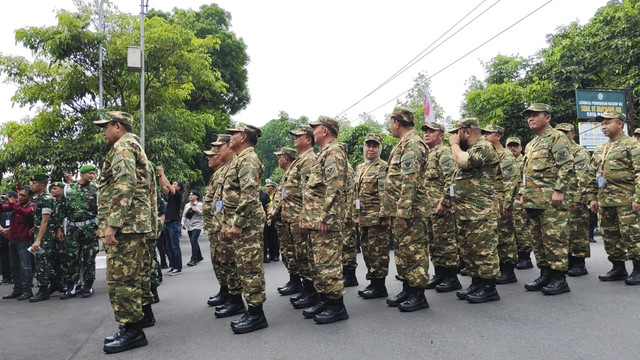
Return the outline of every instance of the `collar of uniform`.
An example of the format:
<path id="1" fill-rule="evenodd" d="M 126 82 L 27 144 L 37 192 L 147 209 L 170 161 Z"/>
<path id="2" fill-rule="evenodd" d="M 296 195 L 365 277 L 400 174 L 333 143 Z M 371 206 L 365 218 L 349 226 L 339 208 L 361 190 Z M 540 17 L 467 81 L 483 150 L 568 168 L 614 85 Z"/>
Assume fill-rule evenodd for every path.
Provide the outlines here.
<path id="1" fill-rule="evenodd" d="M 404 142 L 407 141 L 413 137 L 418 135 L 416 130 L 414 129 L 412 129 L 406 133 L 400 140 L 400 142 Z"/>
<path id="2" fill-rule="evenodd" d="M 254 151 L 254 147 L 248 147 L 243 150 L 236 156 L 241 157 L 245 155 L 250 152 L 252 152 Z"/>
<path id="3" fill-rule="evenodd" d="M 327 145 L 327 146 L 322 149 L 324 150 L 331 146 L 332 145 L 336 145 L 340 143 L 338 142 L 337 138 L 333 138 Z"/>
<path id="4" fill-rule="evenodd" d="M 618 141 L 622 141 L 628 138 L 629 136 L 624 133 L 622 133 L 622 135 L 617 139 L 613 141 L 612 142 L 610 138 L 609 141 L 611 143 L 613 143 Z"/>
<path id="5" fill-rule="evenodd" d="M 435 147 L 428 149 L 431 151 L 432 151 L 444 146 L 443 142 L 439 142 L 439 143 L 434 146 Z"/>
<path id="6" fill-rule="evenodd" d="M 301 158 L 305 155 L 310 152 L 313 152 L 313 146 L 311 146 L 311 147 L 304 151 L 304 152 L 300 154 L 296 160 Z"/>

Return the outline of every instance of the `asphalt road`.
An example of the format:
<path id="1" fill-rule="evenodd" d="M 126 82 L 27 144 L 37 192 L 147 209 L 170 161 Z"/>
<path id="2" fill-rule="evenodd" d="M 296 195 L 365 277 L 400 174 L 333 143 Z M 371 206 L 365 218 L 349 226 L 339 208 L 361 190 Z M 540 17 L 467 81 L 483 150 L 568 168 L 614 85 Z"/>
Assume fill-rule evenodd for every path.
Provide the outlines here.
<path id="1" fill-rule="evenodd" d="M 591 244 L 592 258 L 587 260 L 588 276 L 568 279 L 572 292 L 557 296 L 549 296 L 523 290 L 523 284 L 537 277 L 538 269 L 517 271 L 518 283 L 499 286 L 501 301 L 475 305 L 457 299 L 454 293 L 441 294 L 427 291 L 430 308 L 413 313 L 401 313 L 395 308 L 387 307 L 383 299 L 365 300 L 356 295 L 365 285 L 365 268 L 360 254 L 357 275 L 362 285 L 346 289 L 345 302 L 351 319 L 328 325 L 320 325 L 302 317 L 301 311 L 293 309 L 286 296 L 279 296 L 275 288 L 287 281 L 288 276 L 282 262 L 265 264 L 267 299 L 264 307 L 270 328 L 243 335 L 232 334 L 229 324 L 233 318 L 216 319 L 205 301 L 219 289 L 208 258 L 196 267 L 184 267 L 182 276 L 166 277 L 159 289 L 161 302 L 153 306 L 157 321 L 156 326 L 145 330 L 149 346 L 107 356 L 102 350 L 103 339 L 117 330 L 106 291 L 105 270 L 98 270 L 94 296 L 88 299 L 75 298 L 60 302 L 58 292 L 49 301 L 34 303 L 0 300 L 0 359 L 348 359 L 631 359 L 640 359 L 640 286 L 628 286 L 621 282 L 603 283 L 596 277 L 611 268 L 605 256 L 602 240 L 598 237 L 598 243 Z M 391 294 L 399 292 L 402 284 L 392 278 L 396 269 L 392 265 L 386 286 Z M 185 265 L 190 253 L 189 241 L 183 236 L 182 245 Z M 11 293 L 11 286 L 0 286 L 0 295 Z M 199 242 L 203 249 L 208 249 L 207 237 L 203 235 Z M 470 277 L 460 277 L 464 287 L 470 283 Z"/>

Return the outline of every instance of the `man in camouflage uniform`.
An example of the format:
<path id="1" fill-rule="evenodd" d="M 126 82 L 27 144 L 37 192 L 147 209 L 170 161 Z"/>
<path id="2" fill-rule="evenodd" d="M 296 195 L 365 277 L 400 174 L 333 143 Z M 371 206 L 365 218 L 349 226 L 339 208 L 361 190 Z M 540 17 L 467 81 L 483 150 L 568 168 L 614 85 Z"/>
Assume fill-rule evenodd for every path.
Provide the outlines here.
<path id="1" fill-rule="evenodd" d="M 413 109 L 397 106 L 387 117 L 391 119 L 390 124 L 392 136 L 400 140 L 390 154 L 385 184 L 384 215 L 390 219 L 395 242 L 394 255 L 398 275 L 403 283 L 403 290 L 395 296 L 386 300 L 388 306 L 399 307 L 400 311 L 409 312 L 430 307 L 424 293 L 429 279 L 428 268 L 429 264 L 428 259 L 426 219 L 428 206 L 428 201 L 424 181 L 428 150 L 426 146 L 414 128 L 414 118 Z"/>
<path id="2" fill-rule="evenodd" d="M 455 236 L 455 221 L 453 213 L 449 211 L 441 215 L 435 213 L 439 203 L 444 202 L 444 195 L 448 190 L 453 175 L 456 169 L 450 148 L 443 144 L 445 129 L 441 124 L 429 122 L 422 126 L 424 133 L 424 141 L 429 149 L 425 181 L 425 185 L 429 201 L 429 212 L 427 228 L 427 237 L 429 253 L 435 269 L 435 274 L 428 282 L 426 289 L 435 289 L 439 292 L 448 292 L 460 289 L 461 285 L 457 276 L 457 266 L 459 262 L 458 249 Z"/>
<path id="3" fill-rule="evenodd" d="M 341 235 L 343 243 L 342 255 L 343 273 L 343 277 L 344 287 L 359 286 L 356 275 L 357 261 L 357 242 L 355 224 L 352 215 L 352 208 L 355 202 L 354 193 L 354 170 L 351 164 L 347 163 L 347 183 L 344 191 L 348 206 L 345 207 L 345 215 L 344 224 Z M 346 154 L 346 144 L 342 144 L 343 146 Z"/>
<path id="4" fill-rule="evenodd" d="M 527 212 L 535 257 L 537 265 L 540 269 L 540 276 L 532 282 L 524 285 L 528 291 L 540 291 L 548 295 L 555 295 L 570 291 L 565 274 L 568 269 L 569 242 L 566 231 L 569 215 L 567 205 L 570 200 L 569 179 L 573 177 L 573 157 L 570 150 L 571 144 L 565 135 L 550 126 L 551 114 L 551 106 L 535 102 L 522 112 L 528 119 L 529 126 L 536 136 L 526 145 L 521 191 L 524 208 Z"/>
<path id="5" fill-rule="evenodd" d="M 388 296 L 385 279 L 388 274 L 389 260 L 389 221 L 384 215 L 384 207 L 383 209 L 387 163 L 380 158 L 382 138 L 377 134 L 370 133 L 365 136 L 364 147 L 364 162 L 356 167 L 354 179 L 354 199 L 352 212 L 355 216 L 355 224 L 360 228 L 362 253 L 367 269 L 366 279 L 371 283 L 363 290 L 358 291 L 359 295 L 366 299 L 380 298 Z"/>
<path id="6" fill-rule="evenodd" d="M 467 271 L 472 278 L 472 283 L 467 289 L 458 291 L 456 297 L 476 303 L 500 300 L 494 281 L 498 275 L 499 265 L 497 229 L 498 207 L 496 202 L 495 179 L 501 165 L 494 146 L 483 138 L 477 118 L 467 118 L 456 123 L 451 131 L 452 135 L 449 140 L 451 145 L 452 156 L 458 167 L 443 203 L 438 205 L 436 212 L 439 213 L 450 204 L 455 215 L 457 232 L 456 236 Z"/>
<path id="7" fill-rule="evenodd" d="M 262 306 L 266 299 L 264 273 L 262 265 L 263 251 L 263 229 L 265 221 L 265 214 L 259 201 L 260 179 L 264 169 L 262 163 L 254 151 L 254 147 L 257 143 L 261 133 L 260 129 L 250 125 L 239 123 L 237 127 L 226 130 L 231 135 L 229 146 L 237 155 L 231 164 L 223 184 L 222 197 L 223 225 L 221 230 L 222 236 L 233 240 L 234 257 L 244 297 L 248 305 L 248 309 L 240 319 L 231 322 L 231 328 L 236 333 L 246 333 L 268 327 Z M 234 304 L 242 303 L 241 295 L 231 292 L 230 302 Z"/>
<path id="8" fill-rule="evenodd" d="M 56 236 L 56 246 L 52 258 L 54 262 L 54 269 L 58 269 L 51 280 L 51 284 L 49 288 L 49 294 L 51 295 L 56 291 L 60 291 L 62 299 L 67 291 L 65 280 L 67 272 L 66 264 L 69 258 L 64 241 L 64 237 Z M 52 182 L 49 186 L 50 193 L 54 200 L 54 206 L 53 213 L 50 219 L 50 223 L 54 225 L 58 229 L 59 224 L 63 224 L 64 217 L 60 211 L 64 198 L 63 194 L 65 186 L 64 182 Z"/>
<path id="9" fill-rule="evenodd" d="M 533 268 L 533 265 L 530 256 L 532 250 L 531 239 L 528 232 L 526 213 L 520 203 L 518 194 L 513 205 L 513 211 L 514 235 L 518 252 L 518 263 L 515 268 L 519 270 Z M 522 147 L 520 138 L 516 137 L 509 137 L 506 142 L 507 148 L 515 157 L 516 178 L 517 184 L 517 195 L 520 189 L 522 177 L 522 173 L 524 164 L 524 157 L 522 154 Z"/>
<path id="10" fill-rule="evenodd" d="M 634 139 L 639 140 L 640 140 L 640 128 L 636 128 L 634 131 L 633 136 Z"/>
<path id="11" fill-rule="evenodd" d="M 568 123 L 561 123 L 556 126 L 556 129 L 564 133 L 570 141 L 571 146 L 570 150 L 574 160 L 574 170 L 575 176 L 569 180 L 569 184 L 571 203 L 569 210 L 568 231 L 570 251 L 567 275 L 572 276 L 582 276 L 588 274 L 585 264 L 585 258 L 590 257 L 589 232 L 589 221 L 588 198 L 587 194 L 589 181 L 595 178 L 595 174 L 590 164 L 591 157 L 588 151 L 582 146 L 574 142 L 575 133 L 573 125 Z"/>
<path id="12" fill-rule="evenodd" d="M 515 240 L 515 231 L 513 219 L 513 205 L 518 189 L 518 173 L 515 163 L 516 159 L 511 152 L 503 147 L 501 143 L 502 137 L 504 133 L 504 128 L 500 126 L 492 124 L 488 124 L 482 131 L 485 139 L 493 145 L 496 151 L 500 165 L 496 174 L 495 191 L 498 202 L 498 253 L 500 260 L 500 267 L 501 275 L 496 278 L 496 284 L 505 284 L 517 282 L 517 280 L 514 270 L 518 262 L 517 251 L 517 246 Z"/>
<path id="13" fill-rule="evenodd" d="M 347 156 L 342 145 L 337 140 L 339 125 L 335 119 L 321 115 L 317 121 L 308 123 L 312 128 L 315 141 L 322 149 L 309 171 L 308 180 L 303 191 L 303 209 L 300 227 L 306 230 L 309 234 L 311 242 L 311 248 L 315 270 L 314 284 L 320 298 L 319 302 L 303 311 L 303 316 L 314 319 L 317 323 L 325 324 L 347 319 L 349 317 L 343 302 L 344 288 L 342 269 L 342 249 L 343 243 L 341 234 L 344 224 L 347 197 L 344 191 L 347 184 Z"/>
<path id="14" fill-rule="evenodd" d="M 83 271 L 82 277 L 84 284 L 81 294 L 83 298 L 88 298 L 93 294 L 92 285 L 95 279 L 95 259 L 99 249 L 96 235 L 97 225 L 97 196 L 98 188 L 93 182 L 95 175 L 95 167 L 91 165 L 85 165 L 80 168 L 80 178 L 78 182 L 72 184 L 65 188 L 65 194 L 60 209 L 60 218 L 66 218 L 66 232 L 63 236 L 63 227 L 58 228 L 58 235 L 65 239 L 65 246 L 68 257 L 65 264 L 65 281 L 67 290 L 60 299 L 67 299 L 76 295 L 74 287 L 80 278 L 80 271 Z"/>
<path id="15" fill-rule="evenodd" d="M 130 114 L 119 111 L 109 111 L 106 119 L 93 122 L 102 129 L 106 142 L 111 148 L 105 158 L 100 176 L 98 195 L 98 236 L 104 239 L 105 249 L 107 256 L 107 286 L 116 321 L 124 325 L 114 336 L 105 338 L 105 344 L 103 350 L 107 353 L 115 353 L 142 346 L 147 346 L 148 342 L 142 328 L 145 322 L 149 320 L 143 309 L 144 288 L 149 286 L 149 278 L 143 276 L 143 266 L 149 266 L 147 239 L 155 227 L 156 211 L 151 201 L 156 195 L 156 185 L 149 162 L 137 136 L 131 133 L 133 118 Z"/>
<path id="16" fill-rule="evenodd" d="M 601 219 L 601 227 L 606 250 L 609 261 L 613 263 L 613 268 L 605 275 L 600 275 L 599 280 L 604 281 L 624 280 L 627 285 L 640 285 L 640 150 L 640 143 L 623 133 L 623 127 L 626 116 L 619 111 L 609 110 L 596 117 L 596 121 L 602 121 L 602 131 L 610 140 L 606 143 L 598 146 L 592 157 L 591 164 L 596 173 L 596 177 L 590 181 L 589 192 L 590 207 L 593 212 L 599 212 Z M 633 263 L 633 271 L 629 276 L 625 267 L 625 262 L 629 258 Z"/>

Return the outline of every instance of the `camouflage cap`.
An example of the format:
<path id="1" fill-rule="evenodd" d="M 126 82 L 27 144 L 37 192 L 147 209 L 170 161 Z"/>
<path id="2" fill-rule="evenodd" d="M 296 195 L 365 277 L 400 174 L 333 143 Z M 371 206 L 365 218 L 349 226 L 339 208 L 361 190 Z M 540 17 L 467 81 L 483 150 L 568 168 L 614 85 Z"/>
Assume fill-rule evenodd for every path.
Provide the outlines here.
<path id="1" fill-rule="evenodd" d="M 133 126 L 133 116 L 125 112 L 121 111 L 106 111 L 107 118 L 105 119 L 93 121 L 94 124 L 100 127 L 103 127 L 107 124 L 111 122 L 118 122 L 129 125 L 129 126 Z"/>
<path id="2" fill-rule="evenodd" d="M 58 187 L 64 189 L 65 185 L 63 182 L 59 181 L 55 182 L 53 182 L 50 184 L 50 188 L 53 187 Z"/>
<path id="3" fill-rule="evenodd" d="M 466 118 L 455 122 L 455 123 L 453 127 L 449 132 L 450 133 L 454 133 L 458 131 L 459 129 L 464 128 L 479 128 L 479 122 L 477 118 Z"/>
<path id="4" fill-rule="evenodd" d="M 93 165 L 88 164 L 86 165 L 82 165 L 84 166 L 80 167 L 79 172 L 82 174 L 91 171 L 95 171 L 96 169 L 97 168 Z"/>
<path id="5" fill-rule="evenodd" d="M 313 128 L 317 126 L 322 125 L 326 127 L 336 134 L 338 134 L 340 125 L 339 124 L 336 120 L 330 117 L 324 116 L 319 116 L 318 120 L 314 122 L 309 122 L 309 126 Z"/>
<path id="6" fill-rule="evenodd" d="M 557 130 L 571 132 L 575 132 L 574 127 L 572 124 L 568 123 L 561 123 L 557 125 L 556 125 L 555 129 Z"/>
<path id="7" fill-rule="evenodd" d="M 258 139 L 262 134 L 260 129 L 254 126 L 242 123 L 238 123 L 236 127 L 227 129 L 227 132 L 233 134 L 231 133 L 243 132 L 254 136 Z"/>
<path id="8" fill-rule="evenodd" d="M 219 134 L 216 140 L 216 141 L 211 143 L 212 146 L 218 146 L 229 143 L 230 141 L 231 136 L 228 134 Z"/>
<path id="9" fill-rule="evenodd" d="M 297 158 L 298 152 L 297 150 L 292 148 L 287 147 L 283 147 L 278 151 L 274 152 L 274 155 L 278 156 L 283 155 L 287 155 L 294 159 Z"/>
<path id="10" fill-rule="evenodd" d="M 421 129 L 421 130 L 426 132 L 428 128 L 429 129 L 437 131 L 445 132 L 445 127 L 441 124 L 434 122 L 428 122 L 422 126 Z"/>
<path id="11" fill-rule="evenodd" d="M 307 125 L 302 125 L 296 129 L 289 132 L 291 135 L 296 136 L 306 135 L 312 138 L 313 138 L 313 128 Z"/>
<path id="12" fill-rule="evenodd" d="M 384 116 L 388 119 L 391 118 L 395 116 L 400 116 L 406 121 L 412 123 L 414 123 L 414 110 L 408 107 L 400 106 L 395 106 L 392 113 Z"/>
<path id="13" fill-rule="evenodd" d="M 49 176 L 45 173 L 36 173 L 32 175 L 30 179 L 32 181 L 47 181 L 49 180 Z"/>
<path id="14" fill-rule="evenodd" d="M 618 119 L 624 121 L 626 120 L 626 115 L 622 113 L 619 111 L 612 110 L 608 110 L 603 113 L 597 116 L 596 116 L 595 120 L 598 121 L 602 121 L 605 119 Z"/>
<path id="15" fill-rule="evenodd" d="M 501 135 L 505 134 L 504 133 L 504 128 L 500 126 L 493 124 L 487 124 L 484 129 L 482 129 L 480 130 L 484 133 L 498 133 Z"/>
<path id="16" fill-rule="evenodd" d="M 218 153 L 218 146 L 213 144 L 211 148 L 212 149 L 203 151 L 204 154 L 208 156 L 212 156 Z"/>
<path id="17" fill-rule="evenodd" d="M 514 143 L 521 145 L 522 144 L 520 138 L 516 137 L 509 137 L 508 139 L 507 137 L 506 144 L 508 145 Z"/>
<path id="18" fill-rule="evenodd" d="M 372 133 L 368 133 L 365 138 L 365 139 L 364 143 L 371 142 L 375 142 L 379 144 L 383 143 L 382 142 L 382 138 L 380 135 Z"/>
<path id="19" fill-rule="evenodd" d="M 548 105 L 543 103 L 533 103 L 523 111 L 523 116 L 527 116 L 532 112 L 544 112 L 551 113 L 551 106 Z"/>
<path id="20" fill-rule="evenodd" d="M 640 135 L 640 128 L 636 128 L 634 131 L 633 135 Z"/>
<path id="21" fill-rule="evenodd" d="M 275 182 L 270 179 L 266 179 L 265 184 L 266 187 L 272 186 L 275 187 L 278 185 Z"/>

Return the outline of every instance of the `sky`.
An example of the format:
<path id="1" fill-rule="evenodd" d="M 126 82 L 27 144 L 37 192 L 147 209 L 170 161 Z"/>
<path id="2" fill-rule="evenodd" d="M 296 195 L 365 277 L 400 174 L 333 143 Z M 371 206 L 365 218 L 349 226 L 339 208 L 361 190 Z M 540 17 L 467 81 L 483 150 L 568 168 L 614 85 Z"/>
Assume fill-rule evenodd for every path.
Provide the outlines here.
<path id="1" fill-rule="evenodd" d="M 248 71 L 251 102 L 246 108 L 233 116 L 233 120 L 261 126 L 285 110 L 292 118 L 344 115 L 355 124 L 359 114 L 368 113 L 380 122 L 393 108 L 399 95 L 411 88 L 420 71 L 431 76 L 431 95 L 444 109 L 446 117 L 459 118 L 467 80 L 472 76 L 484 79 L 483 64 L 498 54 L 530 56 L 546 46 L 546 36 L 575 20 L 584 25 L 599 8 L 606 5 L 607 0 L 463 0 L 454 1 L 412 0 L 344 0 L 306 1 L 220 0 L 215 3 L 232 14 L 232 31 L 245 41 L 250 59 Z M 15 29 L 32 26 L 50 26 L 56 23 L 55 14 L 59 9 L 76 10 L 71 0 L 32 0 L 24 2 L 5 2 L 0 17 L 0 54 L 30 57 L 30 52 L 15 43 Z M 435 44 L 445 39 L 477 16 L 475 20 L 399 76 L 344 113 L 352 105 L 362 99 L 435 41 L 476 6 L 476 10 Z M 19 120 L 34 113 L 35 109 L 21 108 L 10 101 L 16 89 L 15 85 L 2 83 L 0 89 L 0 122 Z M 202 5 L 210 2 L 199 0 L 147 0 L 150 8 L 169 11 L 176 7 L 196 10 Z M 112 0 L 121 11 L 133 14 L 140 14 L 140 0 Z M 461 60 L 441 70 L 539 7 L 538 11 Z"/>

